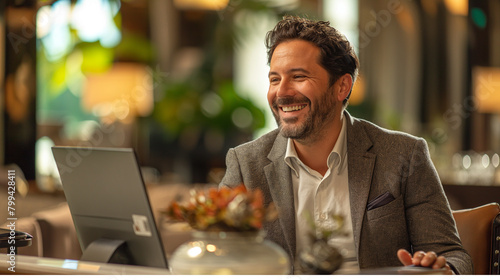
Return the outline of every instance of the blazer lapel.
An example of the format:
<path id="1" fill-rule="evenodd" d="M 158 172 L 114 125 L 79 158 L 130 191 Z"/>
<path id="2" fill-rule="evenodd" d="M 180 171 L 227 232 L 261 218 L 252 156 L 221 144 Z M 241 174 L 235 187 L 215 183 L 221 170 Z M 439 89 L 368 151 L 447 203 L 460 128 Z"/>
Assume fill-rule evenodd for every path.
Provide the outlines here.
<path id="1" fill-rule="evenodd" d="M 359 248 L 361 229 L 369 193 L 376 155 L 368 151 L 372 147 L 372 143 L 363 128 L 359 125 L 358 121 L 345 112 L 344 115 L 347 119 L 348 180 L 354 238 L 356 248 L 359 257 Z M 279 212 L 280 223 L 285 237 L 293 257 L 295 254 L 296 248 L 295 225 L 295 213 L 293 189 L 290 169 L 284 160 L 284 155 L 286 151 L 287 139 L 278 134 L 274 144 L 268 156 L 271 163 L 265 166 L 264 170 L 272 198 Z"/>
<path id="2" fill-rule="evenodd" d="M 372 143 L 362 126 L 358 122 L 360 121 L 352 118 L 347 112 L 343 115 L 347 118 L 347 131 L 348 177 L 349 191 L 354 239 L 359 258 L 360 254 L 359 247 L 362 224 L 369 194 L 376 155 L 368 151 L 372 147 Z"/>
<path id="3" fill-rule="evenodd" d="M 279 135 L 278 135 L 274 144 L 268 156 L 271 161 L 271 163 L 264 167 L 264 170 L 271 195 L 279 214 L 279 218 L 281 226 L 292 256 L 295 256 L 296 247 L 295 226 L 295 212 L 293 188 L 290 169 L 283 159 L 286 151 L 287 139 Z"/>

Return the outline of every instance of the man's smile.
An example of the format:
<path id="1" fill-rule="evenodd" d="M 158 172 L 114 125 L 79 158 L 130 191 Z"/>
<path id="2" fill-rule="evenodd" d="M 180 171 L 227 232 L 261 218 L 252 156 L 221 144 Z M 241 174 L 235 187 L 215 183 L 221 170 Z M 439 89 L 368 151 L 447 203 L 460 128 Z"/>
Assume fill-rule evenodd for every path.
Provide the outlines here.
<path id="1" fill-rule="evenodd" d="M 285 106 L 281 106 L 281 110 L 284 112 L 288 112 L 299 111 L 306 107 L 306 106 L 304 103 L 303 105 L 299 105 Z"/>

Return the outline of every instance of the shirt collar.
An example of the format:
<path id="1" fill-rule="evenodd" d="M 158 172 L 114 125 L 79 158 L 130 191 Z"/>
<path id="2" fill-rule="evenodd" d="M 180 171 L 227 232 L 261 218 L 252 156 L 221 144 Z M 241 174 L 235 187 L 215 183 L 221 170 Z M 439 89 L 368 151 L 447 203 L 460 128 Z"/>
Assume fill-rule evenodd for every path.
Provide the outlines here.
<path id="1" fill-rule="evenodd" d="M 347 132 L 346 125 L 346 118 L 347 117 L 343 116 L 342 121 L 342 127 L 339 135 L 335 145 L 333 149 L 328 158 L 328 163 L 327 163 L 329 168 L 333 168 L 337 165 L 337 172 L 340 173 L 346 165 L 347 159 L 347 145 L 346 134 L 347 136 L 346 130 Z M 339 160 L 338 164 L 334 164 L 334 157 L 333 155 L 335 152 L 338 156 Z"/>
<path id="2" fill-rule="evenodd" d="M 347 160 L 347 147 L 346 134 L 346 119 L 345 115 L 342 119 L 342 127 L 339 135 L 335 145 L 329 155 L 327 160 L 327 164 L 329 169 L 335 168 L 337 165 L 337 173 L 339 173 L 345 168 Z M 292 139 L 288 137 L 287 142 L 287 146 L 284 160 L 287 165 L 293 170 L 296 176 L 299 176 L 298 170 L 296 170 L 295 166 L 292 161 L 292 157 L 296 159 L 296 164 L 303 165 L 296 152 Z M 338 159 L 338 164 L 335 164 L 337 159 Z M 304 167 L 306 170 L 308 168 Z"/>
<path id="3" fill-rule="evenodd" d="M 291 138 L 287 138 L 287 146 L 284 161 L 285 159 L 285 162 L 293 171 L 298 178 L 299 175 L 298 170 L 297 170 L 292 162 L 292 158 L 295 158 L 297 162 L 301 162 L 296 152 L 293 142 Z"/>

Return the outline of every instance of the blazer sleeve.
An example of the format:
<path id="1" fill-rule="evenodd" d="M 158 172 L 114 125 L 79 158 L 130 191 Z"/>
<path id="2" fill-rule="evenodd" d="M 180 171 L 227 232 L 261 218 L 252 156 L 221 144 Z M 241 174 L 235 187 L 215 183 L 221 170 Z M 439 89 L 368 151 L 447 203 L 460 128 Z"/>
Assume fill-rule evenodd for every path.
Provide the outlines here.
<path id="1" fill-rule="evenodd" d="M 405 190 L 405 208 L 407 219 L 407 223 L 414 252 L 421 250 L 425 252 L 430 251 L 434 251 L 439 255 L 443 255 L 447 260 L 449 264 L 456 273 L 461 274 L 470 274 L 473 272 L 471 259 L 468 253 L 464 249 L 461 244 L 449 204 L 438 176 L 430 157 L 426 142 L 422 139 L 418 139 L 415 144 L 411 158 Z"/>
<path id="2" fill-rule="evenodd" d="M 230 148 L 226 156 L 226 172 L 219 185 L 219 187 L 225 186 L 232 187 L 236 186 L 242 183 L 243 181 L 241 170 L 238 158 L 236 152 L 234 148 Z"/>

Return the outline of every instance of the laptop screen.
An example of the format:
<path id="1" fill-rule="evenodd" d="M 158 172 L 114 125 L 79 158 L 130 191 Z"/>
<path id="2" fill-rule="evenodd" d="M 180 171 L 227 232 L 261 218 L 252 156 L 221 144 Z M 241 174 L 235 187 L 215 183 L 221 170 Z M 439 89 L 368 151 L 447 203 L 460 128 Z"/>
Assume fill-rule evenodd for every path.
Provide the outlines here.
<path id="1" fill-rule="evenodd" d="M 53 147 L 52 150 L 58 169 L 66 198 L 68 202 L 83 254 L 81 260 L 102 262 L 125 263 L 164 268 L 168 267 L 161 239 L 160 239 L 135 153 L 131 148 L 100 148 L 78 147 Z M 124 253 L 127 258 L 127 262 L 121 258 Z M 108 247 L 118 247 L 109 251 Z"/>

